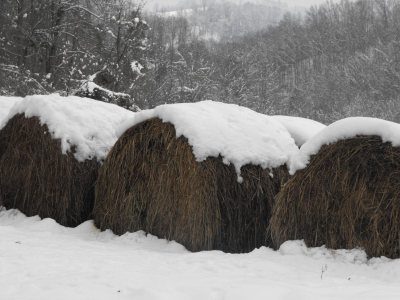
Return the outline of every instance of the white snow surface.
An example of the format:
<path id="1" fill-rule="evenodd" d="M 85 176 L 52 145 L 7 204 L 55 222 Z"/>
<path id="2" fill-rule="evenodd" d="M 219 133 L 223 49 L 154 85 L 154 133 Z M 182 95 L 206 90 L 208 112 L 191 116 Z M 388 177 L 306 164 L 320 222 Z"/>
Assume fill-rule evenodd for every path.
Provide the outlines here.
<path id="1" fill-rule="evenodd" d="M 326 127 L 326 125 L 310 119 L 298 117 L 275 115 L 277 116 L 272 116 L 275 120 L 279 121 L 289 132 L 294 140 L 297 146 L 300 147 L 313 136 L 320 131 Z"/>
<path id="2" fill-rule="evenodd" d="M 392 260 L 383 257 L 366 260 L 365 252 L 359 249 L 333 251 L 323 247 L 307 249 L 302 241 L 289 241 L 283 244 L 277 252 L 263 246 L 247 254 L 232 254 L 215 251 L 192 253 L 179 244 L 148 235 L 141 231 L 118 237 L 110 231 L 101 232 L 94 226 L 92 221 L 88 221 L 75 228 L 67 228 L 59 225 L 52 219 L 41 219 L 37 217 L 27 217 L 16 210 L 0 211 L 0 299 L 61 300 L 89 300 L 129 299 L 152 300 L 254 300 L 263 299 L 284 300 L 293 299 L 300 300 L 373 299 L 398 300 L 400 292 L 400 259 Z"/>
<path id="3" fill-rule="evenodd" d="M 397 147 L 400 146 L 400 124 L 376 118 L 360 117 L 352 117 L 339 120 L 326 127 L 311 138 L 305 143 L 303 145 L 295 158 L 294 158 L 290 167 L 290 172 L 292 175 L 298 170 L 304 169 L 308 165 L 311 156 L 317 154 L 322 146 L 332 144 L 340 140 L 353 137 L 375 135 L 381 137 L 383 142 L 391 142 L 393 147 Z"/>
<path id="4" fill-rule="evenodd" d="M 4 96 L 0 96 L 0 122 L 7 116 L 10 110 L 14 104 L 18 101 L 22 99 L 21 97 L 14 97 Z"/>
<path id="5" fill-rule="evenodd" d="M 204 161 L 208 157 L 217 157 L 221 155 L 225 164 L 234 164 L 238 177 L 238 181 L 241 182 L 240 169 L 243 165 L 249 164 L 258 165 L 265 169 L 273 169 L 285 164 L 290 165 L 292 158 L 299 150 L 288 131 L 277 121 L 269 116 L 257 113 L 247 108 L 232 104 L 210 101 L 192 103 L 168 104 L 159 106 L 152 110 L 145 110 L 135 114 L 133 118 L 127 121 L 118 128 L 116 135 L 120 136 L 130 127 L 151 118 L 158 117 L 164 122 L 170 122 L 175 126 L 177 139 L 182 135 L 187 138 L 189 143 L 198 162 Z"/>
<path id="6" fill-rule="evenodd" d="M 28 96 L 20 100 L 16 101 L 15 105 L 10 109 L 8 114 L 1 122 L 0 128 L 1 130 L 14 115 L 24 113 L 27 118 L 36 116 L 40 118 L 41 125 L 47 124 L 53 139 L 61 139 L 61 145 L 63 154 L 71 150 L 71 146 L 76 146 L 75 158 L 80 162 L 95 157 L 99 160 L 105 159 L 108 153 L 117 140 L 115 132 L 116 128 L 128 119 L 132 117 L 134 113 L 118 106 L 86 98 L 74 97 L 76 96 L 62 97 L 57 94 L 51 95 L 40 95 Z"/>

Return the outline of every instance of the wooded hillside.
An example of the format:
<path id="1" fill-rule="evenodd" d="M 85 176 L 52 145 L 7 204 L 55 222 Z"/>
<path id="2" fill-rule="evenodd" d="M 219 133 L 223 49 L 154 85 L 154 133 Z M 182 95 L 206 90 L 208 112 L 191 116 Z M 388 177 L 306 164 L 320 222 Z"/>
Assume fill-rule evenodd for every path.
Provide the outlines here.
<path id="1" fill-rule="evenodd" d="M 277 23 L 255 32 L 251 30 L 235 31 L 235 38 L 227 28 L 218 32 L 218 41 L 202 38 L 200 32 L 225 23 L 234 28 L 229 18 L 221 19 L 218 14 L 226 9 L 246 11 L 245 7 L 254 9 L 255 4 L 237 4 L 219 1 L 202 1 L 216 6 L 213 10 L 197 6 L 199 13 L 171 15 L 156 13 L 143 13 L 142 6 L 116 0 L 89 1 L 69 0 L 54 0 L 43 3 L 37 0 L 21 1 L 3 0 L 0 4 L 0 78 L 0 94 L 21 95 L 59 91 L 70 93 L 89 76 L 99 73 L 97 83 L 108 89 L 129 94 L 141 108 L 151 108 L 164 103 L 189 102 L 207 99 L 239 104 L 263 113 L 291 115 L 311 118 L 326 123 L 348 116 L 371 116 L 400 122 L 399 105 L 400 75 L 400 0 L 343 0 L 338 4 L 328 3 L 310 9 L 304 14 L 287 14 Z M 248 15 L 241 24 L 256 23 L 257 19 Z"/>

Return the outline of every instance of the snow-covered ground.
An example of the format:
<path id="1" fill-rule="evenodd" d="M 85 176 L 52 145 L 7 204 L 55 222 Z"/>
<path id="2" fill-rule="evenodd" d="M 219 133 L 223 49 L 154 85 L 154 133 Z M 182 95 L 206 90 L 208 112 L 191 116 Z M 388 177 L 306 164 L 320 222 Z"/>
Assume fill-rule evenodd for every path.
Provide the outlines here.
<path id="1" fill-rule="evenodd" d="M 399 299 L 400 291 L 400 260 L 390 260 L 382 258 L 366 261 L 364 252 L 360 250 L 347 251 L 343 250 L 335 254 L 323 248 L 306 249 L 299 241 L 286 242 L 278 252 L 264 247 L 247 254 L 231 254 L 218 251 L 210 251 L 195 253 L 188 252 L 183 246 L 139 232 L 126 234 L 118 238 L 109 231 L 100 233 L 89 220 L 76 228 L 66 228 L 59 225 L 51 219 L 42 220 L 38 217 L 27 217 L 14 210 L 0 212 L 0 299 L 28 299 L 32 300 L 91 299 L 185 300 L 244 299 L 364 299 Z"/>

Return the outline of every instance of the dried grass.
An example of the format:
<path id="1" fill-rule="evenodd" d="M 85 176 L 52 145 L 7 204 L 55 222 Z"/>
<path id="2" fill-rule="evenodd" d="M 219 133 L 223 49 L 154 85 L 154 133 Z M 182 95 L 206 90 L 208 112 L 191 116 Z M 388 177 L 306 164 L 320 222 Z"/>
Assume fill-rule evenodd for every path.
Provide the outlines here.
<path id="1" fill-rule="evenodd" d="M 80 163 L 73 157 L 73 151 L 63 155 L 61 151 L 61 141 L 52 139 L 46 125 L 41 126 L 38 117 L 26 118 L 22 113 L 13 117 L 0 132 L 0 204 L 8 208 L 15 208 L 29 216 L 38 215 L 42 218 L 51 217 L 63 226 L 76 226 L 89 218 L 93 207 L 94 199 L 94 185 L 100 165 L 95 159 Z"/>
<path id="2" fill-rule="evenodd" d="M 393 148 L 390 143 L 382 143 L 381 137 L 373 136 L 364 136 L 342 140 L 330 145 L 322 147 L 318 154 L 312 157 L 307 168 L 299 171 L 287 182 L 278 196 L 273 212 L 269 230 L 273 239 L 274 247 L 278 248 L 284 241 L 303 238 L 309 247 L 326 246 L 333 249 L 351 249 L 358 246 L 364 247 L 368 256 L 373 257 L 385 256 L 391 258 L 400 258 L 400 148 Z"/>
<path id="3" fill-rule="evenodd" d="M 200 163 L 196 162 L 191 147 L 183 136 L 177 139 L 174 126 L 169 123 L 163 123 L 158 117 L 141 123 L 127 130 L 114 146 L 100 170 L 96 188 L 96 198 L 93 216 L 97 225 L 101 230 L 110 229 L 117 234 L 142 230 L 154 235 L 181 243 L 189 250 L 196 251 L 216 249 L 236 253 L 252 251 L 254 248 L 270 244 L 270 240 L 265 234 L 275 196 L 280 189 L 282 182 L 287 180 L 289 176 L 285 166 L 274 170 L 274 179 L 270 178 L 268 170 L 264 171 L 261 167 L 250 165 L 242 167 L 243 183 L 239 185 L 234 167 L 223 164 L 221 158 L 210 158 Z"/>

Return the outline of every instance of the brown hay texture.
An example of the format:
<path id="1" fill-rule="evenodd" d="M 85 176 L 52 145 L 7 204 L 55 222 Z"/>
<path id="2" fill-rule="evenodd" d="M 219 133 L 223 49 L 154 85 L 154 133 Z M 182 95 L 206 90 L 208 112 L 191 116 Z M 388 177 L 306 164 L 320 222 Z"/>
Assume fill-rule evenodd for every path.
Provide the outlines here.
<path id="1" fill-rule="evenodd" d="M 357 247 L 363 247 L 369 257 L 376 257 L 385 256 L 391 258 L 400 258 L 400 148 L 392 147 L 391 143 L 383 143 L 379 136 L 361 136 L 341 140 L 333 144 L 323 146 L 317 154 L 311 157 L 310 162 L 306 168 L 296 172 L 294 176 L 285 184 L 277 198 L 269 227 L 275 248 L 279 248 L 282 243 L 288 240 L 304 239 L 308 247 L 316 247 L 324 245 L 332 249 L 351 249 Z"/>
<path id="2" fill-rule="evenodd" d="M 88 220 L 92 210 L 94 201 L 94 185 L 100 164 L 94 159 L 80 163 L 73 157 L 74 149 L 66 154 L 62 154 L 61 141 L 52 138 L 47 125 L 41 126 L 38 117 L 25 118 L 25 114 L 16 114 L 0 132 L 0 204 L 8 208 L 16 208 L 28 216 L 38 215 L 42 218 L 51 217 L 63 226 L 77 226 L 82 222 Z"/>
<path id="3" fill-rule="evenodd" d="M 95 190 L 96 195 L 93 215 L 97 226 L 102 230 L 109 229 L 120 235 L 128 231 L 133 232 L 143 230 L 156 236 L 181 243 L 190 251 L 219 250 L 234 253 L 250 252 L 257 247 L 270 244 L 270 240 L 265 235 L 274 199 L 282 184 L 289 176 L 285 166 L 275 169 L 273 179 L 269 174 L 269 170 L 262 170 L 260 166 L 248 165 L 242 167 L 243 184 L 237 183 L 237 174 L 233 165 L 224 165 L 221 158 L 208 158 L 202 162 L 197 162 L 187 139 L 182 136 L 177 139 L 174 126 L 170 123 L 164 123 L 158 118 L 153 118 L 133 126 L 124 133 L 110 152 L 100 170 Z"/>

